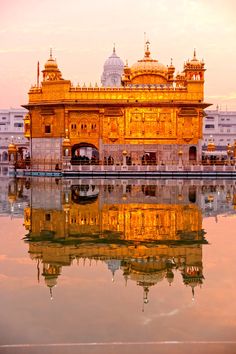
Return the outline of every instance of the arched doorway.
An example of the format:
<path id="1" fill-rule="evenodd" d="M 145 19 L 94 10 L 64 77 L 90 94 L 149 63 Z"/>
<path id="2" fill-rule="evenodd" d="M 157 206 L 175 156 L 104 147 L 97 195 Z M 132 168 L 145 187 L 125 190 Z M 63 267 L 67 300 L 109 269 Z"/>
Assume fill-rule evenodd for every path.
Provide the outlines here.
<path id="1" fill-rule="evenodd" d="M 72 154 L 71 163 L 74 164 L 98 164 L 99 162 L 99 152 L 97 148 L 93 144 L 87 143 L 80 143 L 72 146 Z"/>
<path id="2" fill-rule="evenodd" d="M 96 201 L 98 197 L 99 191 L 98 187 L 94 185 L 74 185 L 71 187 L 72 195 L 72 201 L 77 204 L 88 204 L 92 203 Z"/>
<path id="3" fill-rule="evenodd" d="M 195 146 L 191 146 L 189 149 L 189 161 L 193 162 L 197 160 L 197 148 Z"/>
<path id="4" fill-rule="evenodd" d="M 189 189 L 189 202 L 194 203 L 196 202 L 196 186 L 190 186 Z"/>
<path id="5" fill-rule="evenodd" d="M 2 161 L 5 161 L 3 162 L 8 161 L 8 154 L 5 150 L 2 154 Z"/>

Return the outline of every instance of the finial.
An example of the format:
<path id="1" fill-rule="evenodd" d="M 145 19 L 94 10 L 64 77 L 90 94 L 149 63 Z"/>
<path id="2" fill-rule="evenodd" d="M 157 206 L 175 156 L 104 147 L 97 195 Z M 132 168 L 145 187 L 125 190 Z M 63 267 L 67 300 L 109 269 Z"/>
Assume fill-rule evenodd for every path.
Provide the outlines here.
<path id="1" fill-rule="evenodd" d="M 113 54 L 117 53 L 116 52 L 115 47 L 115 43 L 113 43 Z"/>
<path id="2" fill-rule="evenodd" d="M 146 58 L 149 58 L 150 54 L 150 50 L 149 47 L 150 43 L 148 39 L 146 42 L 145 55 Z"/>
<path id="3" fill-rule="evenodd" d="M 52 59 L 52 48 L 50 48 L 50 59 Z"/>
<path id="4" fill-rule="evenodd" d="M 196 48 L 194 48 L 194 59 L 196 59 Z"/>
<path id="5" fill-rule="evenodd" d="M 173 64 L 173 58 L 171 58 L 171 67 Z"/>
<path id="6" fill-rule="evenodd" d="M 128 68 L 128 59 L 126 59 L 126 64 L 125 64 Z"/>

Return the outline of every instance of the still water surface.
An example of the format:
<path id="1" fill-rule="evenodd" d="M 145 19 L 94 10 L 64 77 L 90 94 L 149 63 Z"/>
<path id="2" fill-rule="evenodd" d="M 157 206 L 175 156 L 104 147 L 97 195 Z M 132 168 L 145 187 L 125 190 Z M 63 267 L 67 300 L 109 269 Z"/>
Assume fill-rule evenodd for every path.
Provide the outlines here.
<path id="1" fill-rule="evenodd" d="M 39 178 L 10 180 L 2 178 L 0 203 L 1 213 L 0 246 L 0 294 L 1 308 L 0 331 L 0 353 L 180 353 L 236 353 L 236 262 L 236 182 L 229 180 L 206 181 L 160 180 L 60 180 Z"/>

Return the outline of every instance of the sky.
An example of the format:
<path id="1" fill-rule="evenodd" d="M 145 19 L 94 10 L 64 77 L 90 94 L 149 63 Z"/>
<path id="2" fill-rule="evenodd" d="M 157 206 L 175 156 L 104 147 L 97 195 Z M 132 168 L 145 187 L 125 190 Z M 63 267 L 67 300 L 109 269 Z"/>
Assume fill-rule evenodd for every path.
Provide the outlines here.
<path id="1" fill-rule="evenodd" d="M 182 71 L 184 61 L 191 59 L 195 47 L 198 59 L 204 59 L 206 65 L 205 86 L 205 101 L 212 104 L 212 110 L 218 104 L 221 110 L 236 110 L 236 23 L 234 15 L 236 11 L 236 0 L 94 0 L 0 0 L 0 82 L 1 86 L 0 103 L 0 109 L 13 107 L 17 108 L 28 102 L 28 92 L 31 86 L 36 84 L 37 64 L 39 60 L 41 70 L 49 57 L 50 47 L 64 78 L 71 80 L 73 84 L 99 84 L 105 60 L 111 55 L 114 42 L 117 54 L 131 65 L 144 56 L 144 32 L 150 43 L 151 56 L 166 65 L 170 64 L 171 57 L 177 72 Z"/>

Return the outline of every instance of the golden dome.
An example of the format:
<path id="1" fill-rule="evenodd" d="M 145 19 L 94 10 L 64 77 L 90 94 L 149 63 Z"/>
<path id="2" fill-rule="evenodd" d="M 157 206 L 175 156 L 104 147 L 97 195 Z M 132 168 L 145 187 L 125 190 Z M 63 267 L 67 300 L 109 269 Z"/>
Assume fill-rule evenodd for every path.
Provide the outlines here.
<path id="1" fill-rule="evenodd" d="M 166 77 L 168 70 L 167 66 L 166 66 L 155 60 L 150 57 L 149 43 L 147 40 L 146 45 L 146 49 L 145 53 L 144 58 L 140 60 L 131 66 L 130 70 L 131 72 L 131 79 L 137 76 L 142 75 L 158 75 Z"/>
<path id="2" fill-rule="evenodd" d="M 8 196 L 8 200 L 11 204 L 12 203 L 16 201 L 16 195 L 13 194 L 9 194 Z"/>
<path id="3" fill-rule="evenodd" d="M 58 68 L 58 64 L 57 66 L 56 60 L 51 57 L 50 57 L 45 64 L 45 69 L 51 69 L 51 70 L 55 69 L 57 70 Z"/>
<path id="4" fill-rule="evenodd" d="M 52 58 L 52 52 L 50 49 L 50 57 L 45 64 L 44 70 L 42 71 L 43 75 L 43 81 L 50 81 L 63 80 L 59 69 L 55 59 Z"/>
<path id="5" fill-rule="evenodd" d="M 52 54 L 52 49 L 50 49 L 50 56 L 46 63 L 45 64 L 45 69 L 48 70 L 58 70 L 58 66 L 55 59 L 53 59 Z"/>
<path id="6" fill-rule="evenodd" d="M 197 68 L 195 67 L 200 67 L 204 66 L 204 62 L 197 59 L 196 54 L 196 49 L 194 49 L 193 59 L 192 59 L 186 63 L 186 66 L 189 67 L 189 66 L 192 67 Z"/>
<path id="7" fill-rule="evenodd" d="M 16 145 L 14 143 L 10 143 L 8 146 L 8 150 L 12 151 L 16 151 L 17 149 L 16 150 Z"/>

